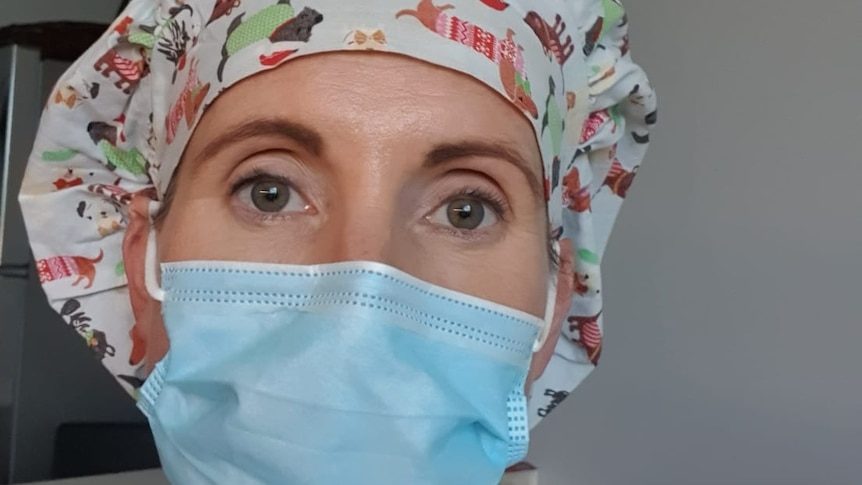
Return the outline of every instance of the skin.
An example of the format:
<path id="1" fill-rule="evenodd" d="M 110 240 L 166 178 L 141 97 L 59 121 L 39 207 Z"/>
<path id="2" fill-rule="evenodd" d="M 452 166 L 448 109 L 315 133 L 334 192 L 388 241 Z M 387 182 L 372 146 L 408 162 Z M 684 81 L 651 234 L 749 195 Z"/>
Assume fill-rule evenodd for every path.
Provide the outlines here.
<path id="1" fill-rule="evenodd" d="M 301 58 L 243 81 L 222 94 L 206 112 L 188 144 L 169 191 L 170 206 L 157 223 L 157 249 L 160 261 L 223 260 L 297 264 L 315 264 L 354 260 L 383 262 L 431 283 L 544 317 L 548 280 L 558 279 L 552 335 L 558 335 L 569 307 L 573 281 L 570 240 L 563 240 L 559 270 L 549 263 L 547 217 L 541 188 L 542 164 L 534 132 L 524 115 L 504 98 L 480 82 L 462 74 L 405 57 L 378 53 L 332 53 Z M 149 370 L 170 348 L 157 302 L 151 299 L 144 286 L 146 240 L 150 225 L 147 194 L 137 194 L 131 205 L 131 219 L 124 243 L 124 257 L 136 324 L 132 332 L 144 348 Z M 250 194 L 255 187 L 238 182 L 255 171 L 289 179 L 293 187 L 284 212 L 268 213 L 255 208 Z M 252 119 L 283 120 L 316 132 L 315 140 L 278 130 L 231 141 L 230 131 Z M 452 199 L 460 196 L 485 207 L 485 218 L 476 230 L 460 230 L 451 224 L 446 214 Z M 528 384 L 542 374 L 557 341 L 553 337 L 533 359 Z M 521 167 L 499 156 L 463 144 L 504 147 L 521 162 Z M 482 198 L 489 195 L 503 208 L 499 211 Z M 217 139 L 228 142 L 216 150 L 206 149 Z M 482 195 L 459 195 L 465 191 L 479 191 Z"/>

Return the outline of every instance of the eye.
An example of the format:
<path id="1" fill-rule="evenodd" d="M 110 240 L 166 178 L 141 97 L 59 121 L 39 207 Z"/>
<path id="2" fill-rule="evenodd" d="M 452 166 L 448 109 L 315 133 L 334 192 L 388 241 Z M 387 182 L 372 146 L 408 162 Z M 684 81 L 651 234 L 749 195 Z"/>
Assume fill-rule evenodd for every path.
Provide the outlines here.
<path id="1" fill-rule="evenodd" d="M 270 214 L 286 212 L 304 212 L 309 206 L 287 180 L 283 180 L 279 177 L 264 175 L 260 175 L 239 184 L 235 192 L 242 203 L 248 207 L 258 212 Z"/>
<path id="2" fill-rule="evenodd" d="M 433 222 L 450 226 L 461 231 L 471 231 L 490 226 L 499 221 L 493 202 L 487 201 L 478 196 L 462 195 L 451 199 L 435 211 L 428 219 Z"/>

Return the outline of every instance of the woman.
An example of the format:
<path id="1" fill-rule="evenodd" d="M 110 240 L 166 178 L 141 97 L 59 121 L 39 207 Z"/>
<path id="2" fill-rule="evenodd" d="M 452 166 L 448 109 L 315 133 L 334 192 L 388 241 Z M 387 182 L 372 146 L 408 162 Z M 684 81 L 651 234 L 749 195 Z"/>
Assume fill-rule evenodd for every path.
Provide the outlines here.
<path id="1" fill-rule="evenodd" d="M 528 1 L 464 0 L 442 5 L 429 0 L 344 2 L 335 0 L 134 0 L 101 40 L 63 76 L 57 88 L 81 93 L 77 105 L 48 105 L 20 197 L 40 276 L 51 303 L 81 334 L 148 416 L 166 473 L 172 483 L 332 483 L 493 484 L 526 454 L 529 429 L 550 412 L 593 368 L 600 354 L 601 304 L 599 262 L 614 218 L 644 154 L 656 101 L 643 72 L 629 59 L 625 12 L 614 0 Z M 71 173 L 79 183 L 54 184 Z"/>

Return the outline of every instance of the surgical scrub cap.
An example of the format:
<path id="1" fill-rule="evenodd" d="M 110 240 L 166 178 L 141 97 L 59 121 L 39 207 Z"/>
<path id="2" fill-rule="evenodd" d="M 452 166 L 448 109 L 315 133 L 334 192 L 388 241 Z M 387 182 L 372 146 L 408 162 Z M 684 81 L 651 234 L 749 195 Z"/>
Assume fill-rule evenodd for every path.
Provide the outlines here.
<path id="1" fill-rule="evenodd" d="M 535 425 L 565 398 L 597 364 L 602 348 L 602 302 L 600 266 L 611 228 L 644 157 L 656 115 L 656 98 L 644 71 L 630 58 L 627 15 L 617 0 L 134 0 L 96 43 L 61 77 L 46 107 L 19 197 L 40 279 L 51 305 L 84 339 L 100 361 L 134 397 L 143 382 L 143 353 L 135 332 L 123 263 L 122 244 L 132 193 L 149 190 L 155 198 L 163 198 L 184 149 L 203 113 L 219 94 L 241 80 L 304 56 L 331 51 L 370 50 L 401 54 L 464 73 L 489 86 L 514 105 L 532 123 L 544 162 L 544 185 L 552 237 L 573 241 L 576 273 L 571 307 L 547 370 L 535 384 L 530 403 L 531 424 Z"/>

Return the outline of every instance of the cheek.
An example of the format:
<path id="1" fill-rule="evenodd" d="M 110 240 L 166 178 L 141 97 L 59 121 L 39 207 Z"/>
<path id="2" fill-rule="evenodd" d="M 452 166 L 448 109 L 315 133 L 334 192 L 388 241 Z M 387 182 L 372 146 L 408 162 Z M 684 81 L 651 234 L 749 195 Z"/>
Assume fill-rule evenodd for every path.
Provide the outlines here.
<path id="1" fill-rule="evenodd" d="M 231 259 L 224 256 L 241 252 L 246 246 L 231 240 L 231 235 L 238 233 L 230 226 L 234 222 L 224 203 L 217 196 L 189 194 L 183 197 L 177 197 L 172 203 L 159 231 L 159 258 L 162 262 L 205 259 Z"/>
<path id="2" fill-rule="evenodd" d="M 546 305 L 546 289 L 549 273 L 544 238 L 534 233 L 510 233 L 500 244 L 482 250 L 466 252 L 437 247 L 432 240 L 421 248 L 421 257 L 414 258 L 421 264 L 411 271 L 416 276 L 439 286 L 481 298 L 543 318 Z"/>

